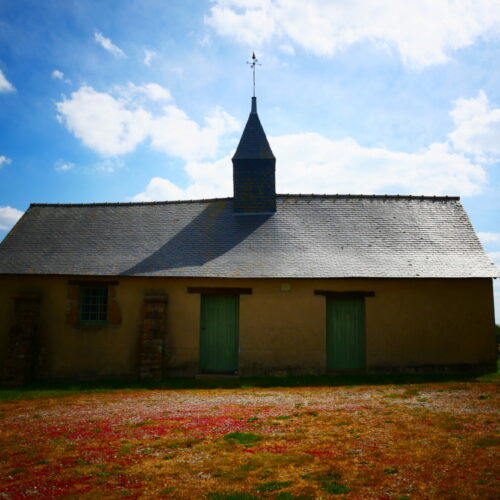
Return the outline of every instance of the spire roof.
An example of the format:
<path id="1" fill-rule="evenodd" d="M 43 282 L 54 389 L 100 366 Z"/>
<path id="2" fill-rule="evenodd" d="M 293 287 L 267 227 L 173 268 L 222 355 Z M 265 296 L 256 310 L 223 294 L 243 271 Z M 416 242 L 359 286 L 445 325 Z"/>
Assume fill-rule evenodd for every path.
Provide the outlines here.
<path id="1" fill-rule="evenodd" d="M 252 97 L 252 105 L 250 114 L 233 159 L 275 159 L 257 113 L 257 106 L 256 97 Z"/>

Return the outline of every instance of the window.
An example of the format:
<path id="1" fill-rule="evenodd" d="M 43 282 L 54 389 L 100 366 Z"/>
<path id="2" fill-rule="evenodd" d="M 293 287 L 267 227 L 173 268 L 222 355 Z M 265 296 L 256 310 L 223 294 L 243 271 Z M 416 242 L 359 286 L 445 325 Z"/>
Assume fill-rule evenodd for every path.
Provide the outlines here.
<path id="1" fill-rule="evenodd" d="M 108 314 L 108 288 L 100 286 L 82 286 L 80 289 L 80 324 L 87 325 L 102 325 L 107 324 Z"/>

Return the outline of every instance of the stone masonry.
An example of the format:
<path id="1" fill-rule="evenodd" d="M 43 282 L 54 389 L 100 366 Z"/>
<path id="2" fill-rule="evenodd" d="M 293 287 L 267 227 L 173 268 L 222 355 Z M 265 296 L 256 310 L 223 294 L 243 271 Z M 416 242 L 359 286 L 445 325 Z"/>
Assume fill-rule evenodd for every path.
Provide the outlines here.
<path id="1" fill-rule="evenodd" d="M 19 386 L 27 384 L 34 380 L 37 353 L 38 333 L 40 310 L 40 296 L 36 294 L 28 293 L 19 294 L 14 297 L 14 324 L 11 328 L 9 334 L 7 357 L 4 369 L 4 385 L 9 386 Z"/>
<path id="2" fill-rule="evenodd" d="M 145 294 L 143 304 L 143 320 L 140 335 L 139 370 L 139 378 L 144 381 L 158 381 L 162 378 L 163 371 L 164 339 L 166 331 L 166 319 L 168 300 L 168 294 Z"/>

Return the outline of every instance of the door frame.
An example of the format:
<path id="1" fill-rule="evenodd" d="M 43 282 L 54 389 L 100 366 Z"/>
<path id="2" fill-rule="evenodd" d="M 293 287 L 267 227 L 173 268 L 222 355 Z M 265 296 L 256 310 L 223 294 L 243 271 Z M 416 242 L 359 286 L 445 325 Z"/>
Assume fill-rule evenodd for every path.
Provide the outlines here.
<path id="1" fill-rule="evenodd" d="M 374 291 L 361 291 L 357 290 L 349 291 L 321 290 L 314 290 L 314 295 L 325 296 L 324 306 L 325 350 L 325 355 L 324 364 L 326 373 L 367 373 L 368 364 L 367 335 L 366 306 L 366 298 L 376 297 Z M 363 315 L 363 367 L 359 369 L 328 369 L 328 362 L 327 339 L 328 333 L 327 326 L 328 320 L 327 316 L 328 312 L 327 307 L 327 300 L 337 298 L 355 298 L 362 299 Z"/>
<path id="2" fill-rule="evenodd" d="M 252 288 L 236 287 L 203 287 L 187 287 L 187 292 L 193 294 L 199 294 L 200 297 L 198 309 L 199 313 L 198 344 L 199 349 L 198 354 L 198 373 L 210 375 L 210 374 L 217 375 L 217 372 L 212 372 L 202 371 L 201 366 L 201 334 L 202 336 L 201 327 L 202 317 L 201 313 L 202 305 L 202 295 L 215 295 L 230 296 L 251 295 L 253 292 Z M 239 360 L 241 341 L 240 343 L 241 335 L 241 301 L 239 301 L 238 328 L 238 366 L 235 372 L 218 372 L 223 375 L 239 374 Z"/>

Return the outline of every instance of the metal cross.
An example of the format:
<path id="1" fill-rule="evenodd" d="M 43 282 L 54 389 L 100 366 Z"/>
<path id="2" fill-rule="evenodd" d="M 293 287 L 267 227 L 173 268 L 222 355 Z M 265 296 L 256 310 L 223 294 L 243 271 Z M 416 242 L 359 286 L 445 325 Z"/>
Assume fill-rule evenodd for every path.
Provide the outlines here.
<path id="1" fill-rule="evenodd" d="M 255 97 L 255 68 L 257 65 L 260 66 L 262 65 L 258 62 L 257 56 L 256 58 L 254 51 L 253 53 L 252 51 L 252 60 L 251 62 L 247 61 L 247 64 L 252 68 L 253 72 L 253 97 Z"/>

